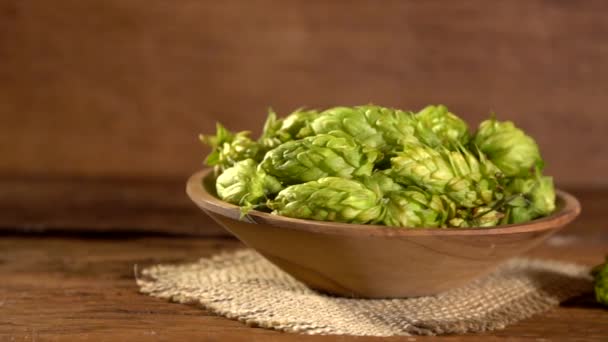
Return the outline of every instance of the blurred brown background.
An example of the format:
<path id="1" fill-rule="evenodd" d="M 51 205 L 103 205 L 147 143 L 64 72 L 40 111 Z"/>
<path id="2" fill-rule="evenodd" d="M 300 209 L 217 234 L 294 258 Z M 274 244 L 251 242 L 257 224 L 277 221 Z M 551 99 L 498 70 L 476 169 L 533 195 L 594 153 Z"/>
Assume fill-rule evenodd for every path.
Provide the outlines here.
<path id="1" fill-rule="evenodd" d="M 316 107 L 369 103 L 415 109 L 430 103 L 443 103 L 475 125 L 494 110 L 501 119 L 511 119 L 537 138 L 551 173 L 559 185 L 574 189 L 608 186 L 608 145 L 604 142 L 608 127 L 605 98 L 608 87 L 608 1 L 519 0 L 515 1 L 335 1 L 69 0 L 0 0 L 0 179 L 4 184 L 0 198 L 6 222 L 29 216 L 32 225 L 50 215 L 58 226 L 70 226 L 69 215 L 86 215 L 87 208 L 101 205 L 109 208 L 106 216 L 91 218 L 100 224 L 133 226 L 144 220 L 142 216 L 120 219 L 148 209 L 150 216 L 166 207 L 167 197 L 177 204 L 171 210 L 182 210 L 195 217 L 183 195 L 183 181 L 200 166 L 205 152 L 197 140 L 198 133 L 212 133 L 218 119 L 234 130 L 250 129 L 258 133 L 269 105 L 282 114 L 301 106 Z M 30 203 L 53 203 L 63 209 L 31 209 Z"/>

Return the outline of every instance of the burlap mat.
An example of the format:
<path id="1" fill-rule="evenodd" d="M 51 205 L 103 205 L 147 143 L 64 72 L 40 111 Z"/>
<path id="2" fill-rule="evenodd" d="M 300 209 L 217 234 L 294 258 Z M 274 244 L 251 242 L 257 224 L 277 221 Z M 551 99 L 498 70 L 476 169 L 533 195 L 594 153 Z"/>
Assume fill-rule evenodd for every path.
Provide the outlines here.
<path id="1" fill-rule="evenodd" d="M 317 293 L 277 268 L 252 250 L 241 250 L 233 253 L 223 254 L 194 263 L 181 265 L 158 265 L 143 270 L 137 280 L 142 293 L 182 303 L 196 303 L 218 314 L 256 326 L 284 331 L 311 334 L 341 334 L 382 336 L 420 334 L 430 335 L 487 331 L 502 328 L 512 323 L 547 310 L 564 300 L 591 290 L 591 279 L 588 275 L 588 267 L 558 262 L 526 259 L 514 259 L 504 264 L 491 274 L 462 287 L 434 296 L 418 298 L 373 300 L 338 298 Z"/>

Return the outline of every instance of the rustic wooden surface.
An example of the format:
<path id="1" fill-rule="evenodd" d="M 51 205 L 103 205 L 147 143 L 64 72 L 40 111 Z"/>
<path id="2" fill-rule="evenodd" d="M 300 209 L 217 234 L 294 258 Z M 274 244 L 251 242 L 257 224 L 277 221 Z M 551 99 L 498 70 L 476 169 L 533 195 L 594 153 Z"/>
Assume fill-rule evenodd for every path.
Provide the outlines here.
<path id="1" fill-rule="evenodd" d="M 247 327 L 240 323 L 216 316 L 204 310 L 186 305 L 175 304 L 138 294 L 133 275 L 134 265 L 143 266 L 156 263 L 173 263 L 193 260 L 223 250 L 241 247 L 240 243 L 230 238 L 211 236 L 204 237 L 150 236 L 140 232 L 127 234 L 95 232 L 52 233 L 13 233 L 19 229 L 5 230 L 0 237 L 0 341 L 26 341 L 103 340 L 110 341 L 151 340 L 212 340 L 272 341 L 337 340 L 335 337 L 303 336 Z M 608 311 L 594 304 L 590 293 L 546 313 L 523 321 L 496 332 L 484 334 L 444 337 L 448 340 L 503 340 L 507 338 L 525 338 L 538 341 L 545 340 L 579 339 L 605 341 L 608 337 Z M 602 199 L 608 197 L 608 193 L 590 192 L 590 196 L 581 198 L 587 204 L 587 214 L 531 253 L 532 256 L 576 262 L 588 265 L 599 263 L 608 251 L 608 236 Z"/>
<path id="2" fill-rule="evenodd" d="M 36 232 L 59 231 L 120 232 L 140 232 L 188 235 L 225 235 L 225 231 L 198 209 L 188 198 L 185 192 L 185 182 L 179 181 L 104 180 L 63 178 L 53 179 L 29 178 L 0 178 L 0 231 L 19 231 Z"/>
<path id="3" fill-rule="evenodd" d="M 308 337 L 247 327 L 240 323 L 216 316 L 204 310 L 190 306 L 171 303 L 139 294 L 133 278 L 134 265 L 144 266 L 153 263 L 167 263 L 191 260 L 223 250 L 239 247 L 239 243 L 231 239 L 205 238 L 151 238 L 147 237 L 83 238 L 75 236 L 8 236 L 0 239 L 0 340 L 97 340 L 117 341 L 141 339 L 152 340 L 182 340 L 205 339 L 221 341 L 231 338 L 247 341 L 265 341 L 332 340 L 324 337 Z M 486 334 L 448 337 L 453 340 L 486 340 L 490 337 L 516 337 L 558 339 L 567 337 L 606 340 L 608 336 L 608 311 L 595 306 L 588 295 L 545 314 L 525 320 L 500 331 Z M 543 246 L 532 255 L 591 264 L 598 262 L 608 248 L 608 240 L 601 241 L 562 241 L 553 246 Z"/>
<path id="4" fill-rule="evenodd" d="M 377 1 L 269 0 L 253 1 L 149 0 L 0 0 L 0 175 L 76 175 L 120 177 L 170 177 L 184 179 L 201 164 L 203 153 L 196 138 L 199 132 L 212 132 L 215 120 L 224 121 L 230 128 L 259 130 L 268 105 L 282 113 L 300 106 L 321 106 L 370 102 L 415 109 L 425 104 L 441 102 L 474 123 L 494 109 L 501 117 L 513 119 L 538 139 L 548 163 L 548 171 L 565 184 L 574 186 L 599 184 L 608 185 L 608 146 L 605 142 L 608 120 L 605 114 L 605 93 L 608 83 L 608 38 L 607 1 L 530 0 L 493 2 L 481 0 L 451 1 Z"/>
<path id="5" fill-rule="evenodd" d="M 146 181 L 130 179 L 97 180 L 82 178 L 0 178 L 0 232 L 56 232 L 77 231 L 100 232 L 141 232 L 167 234 L 212 236 L 228 234 L 193 204 L 188 198 L 185 192 L 185 180 Z M 574 222 L 571 226 L 583 234 L 595 234 L 597 227 L 606 227 L 602 214 L 608 206 L 608 190 L 601 188 L 565 188 L 580 199 L 583 209 L 581 215 L 582 219 Z"/>
<path id="6" fill-rule="evenodd" d="M 578 195 L 584 205 L 581 219 L 531 254 L 594 265 L 608 250 L 605 210 L 608 205 L 608 164 L 605 134 L 608 129 L 603 92 L 608 82 L 607 1 L 598 0 L 577 1 L 537 0 L 494 3 L 480 0 L 452 1 L 376 1 L 238 0 L 225 1 L 101 0 L 0 0 L 0 271 L 0 341 L 127 340 L 332 340 L 336 337 L 307 337 L 251 328 L 190 306 L 172 304 L 138 294 L 132 277 L 133 265 L 190 260 L 239 245 L 190 203 L 184 194 L 185 179 L 199 167 L 204 153 L 196 138 L 199 132 L 211 132 L 217 119 L 232 128 L 258 131 L 268 105 L 282 113 L 300 106 L 323 106 L 369 102 L 408 108 L 441 102 L 475 124 L 491 110 L 518 123 L 536 137 L 557 183 Z M 585 296 L 544 314 L 491 334 L 446 337 L 453 340 L 503 340 L 510 337 L 535 339 L 608 339 L 608 315 Z"/>

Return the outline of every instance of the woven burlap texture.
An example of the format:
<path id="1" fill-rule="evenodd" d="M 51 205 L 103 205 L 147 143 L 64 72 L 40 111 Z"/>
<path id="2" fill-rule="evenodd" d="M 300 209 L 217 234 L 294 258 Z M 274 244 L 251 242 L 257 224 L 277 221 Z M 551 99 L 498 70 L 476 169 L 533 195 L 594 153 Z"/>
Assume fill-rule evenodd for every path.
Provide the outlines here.
<path id="1" fill-rule="evenodd" d="M 582 294 L 592 287 L 587 267 L 560 262 L 517 258 L 510 260 L 489 275 L 474 281 L 467 285 L 435 296 L 405 299 L 359 299 L 332 297 L 315 292 L 276 267 L 254 251 L 246 249 L 202 259 L 195 263 L 176 265 L 158 265 L 143 269 L 137 278 L 140 292 L 181 303 L 194 303 L 223 316 L 241 321 L 249 325 L 305 334 L 337 334 L 383 336 L 421 334 L 432 335 L 488 331 L 503 328 L 509 324 L 545 311 L 567 299 Z"/>

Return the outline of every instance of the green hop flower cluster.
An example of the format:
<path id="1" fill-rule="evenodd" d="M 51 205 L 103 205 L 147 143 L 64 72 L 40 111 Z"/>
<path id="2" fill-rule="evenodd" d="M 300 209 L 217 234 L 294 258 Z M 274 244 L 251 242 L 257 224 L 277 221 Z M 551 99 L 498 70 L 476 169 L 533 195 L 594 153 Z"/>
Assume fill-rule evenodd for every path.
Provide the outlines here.
<path id="1" fill-rule="evenodd" d="M 362 183 L 368 188 L 375 192 L 379 196 L 381 197 L 390 192 L 395 191 L 399 191 L 405 189 L 399 183 L 395 182 L 390 173 L 390 169 L 385 170 L 377 170 L 372 174 L 368 176 L 362 176 L 357 179 Z"/>
<path id="2" fill-rule="evenodd" d="M 486 154 L 501 170 L 506 176 L 513 177 L 530 175 L 535 167 L 542 167 L 543 162 L 541 158 L 539 149 L 535 141 L 518 128 L 511 121 L 500 122 L 494 119 L 490 119 L 481 123 L 473 141 L 480 151 Z"/>
<path id="3" fill-rule="evenodd" d="M 424 108 L 415 116 L 416 120 L 416 134 L 422 142 L 431 147 L 435 147 L 444 146 L 453 148 L 459 145 L 466 145 L 470 138 L 468 127 L 465 121 L 448 111 L 447 107 L 442 105 L 436 106 L 431 105 Z"/>
<path id="4" fill-rule="evenodd" d="M 201 139 L 213 148 L 205 163 L 217 168 L 219 175 L 216 181 L 217 194 L 223 200 L 241 206 L 243 213 L 253 209 L 266 210 L 278 215 L 306 219 L 412 228 L 483 227 L 526 222 L 550 214 L 555 208 L 555 193 L 552 178 L 542 175 L 543 163 L 536 142 L 513 124 L 492 119 L 482 122 L 477 131 L 472 135 L 465 122 L 442 105 L 428 106 L 417 112 L 407 111 L 374 105 L 334 107 L 323 111 L 298 109 L 282 119 L 270 110 L 260 138 L 252 141 L 248 132 L 231 133 L 218 123 L 216 136 L 205 136 Z"/>
<path id="5" fill-rule="evenodd" d="M 516 178 L 511 180 L 506 186 L 505 193 L 510 198 L 506 204 L 506 208 L 509 213 L 507 223 L 521 223 L 529 221 L 535 218 L 550 214 L 555 208 L 555 192 L 552 177 L 542 176 L 537 172 L 536 176 L 528 178 Z"/>
<path id="6" fill-rule="evenodd" d="M 324 177 L 317 180 L 291 186 L 279 192 L 275 200 L 269 202 L 269 206 L 277 214 L 297 218 L 328 221 L 364 224 L 377 220 L 382 213 L 381 198 L 361 183 L 357 181 L 336 177 Z"/>
<path id="7" fill-rule="evenodd" d="M 280 179 L 286 184 L 296 184 L 316 180 L 323 177 L 334 176 L 345 178 L 349 178 L 371 174 L 374 166 L 374 162 L 378 159 L 379 154 L 376 150 L 367 148 L 357 144 L 351 136 L 340 131 L 333 131 L 328 134 L 320 134 L 302 139 L 289 141 L 268 152 L 261 163 L 261 167 L 268 173 Z"/>
<path id="8" fill-rule="evenodd" d="M 434 194 L 445 194 L 459 205 L 465 207 L 472 208 L 482 205 L 490 204 L 501 196 L 501 192 L 496 192 L 498 185 L 499 170 L 480 153 L 479 160 L 469 151 L 462 147 L 455 151 L 450 151 L 444 148 L 434 149 L 426 145 L 411 145 L 391 159 L 393 174 L 396 180 L 405 185 L 414 185 L 424 189 Z"/>
<path id="9" fill-rule="evenodd" d="M 274 177 L 267 174 L 261 169 L 257 167 L 257 162 L 252 159 L 246 159 L 236 163 L 218 176 L 216 182 L 216 191 L 219 197 L 228 202 L 234 204 L 250 209 L 272 195 L 276 194 L 283 189 L 282 184 Z"/>
<path id="10" fill-rule="evenodd" d="M 283 119 L 278 119 L 275 112 L 269 109 L 268 117 L 264 125 L 263 133 L 259 140 L 262 145 L 267 149 L 271 149 L 289 141 L 300 139 L 312 135 L 312 131 L 310 127 L 311 122 L 319 116 L 318 112 L 314 110 L 308 110 L 298 109 Z"/>
<path id="11" fill-rule="evenodd" d="M 364 146 L 377 149 L 385 153 L 396 149 L 400 149 L 403 144 L 409 142 L 418 143 L 418 139 L 415 136 L 414 118 L 412 113 L 389 108 L 371 105 L 348 107 L 337 107 L 329 109 L 321 113 L 311 124 L 314 134 L 328 133 L 334 131 L 341 131 L 350 135 L 360 144 Z"/>
<path id="12" fill-rule="evenodd" d="M 597 302 L 602 304 L 608 306 L 608 256 L 606 256 L 606 261 L 602 264 L 598 265 L 592 269 L 591 273 L 594 279 L 594 288 Z"/>
<path id="13" fill-rule="evenodd" d="M 394 191 L 387 193 L 386 211 L 382 219 L 382 223 L 388 226 L 405 227 L 424 227 L 433 228 L 445 226 L 450 218 L 453 217 L 455 209 L 454 203 L 445 197 L 440 195 L 435 195 L 415 187 L 408 187 L 406 190 Z"/>

